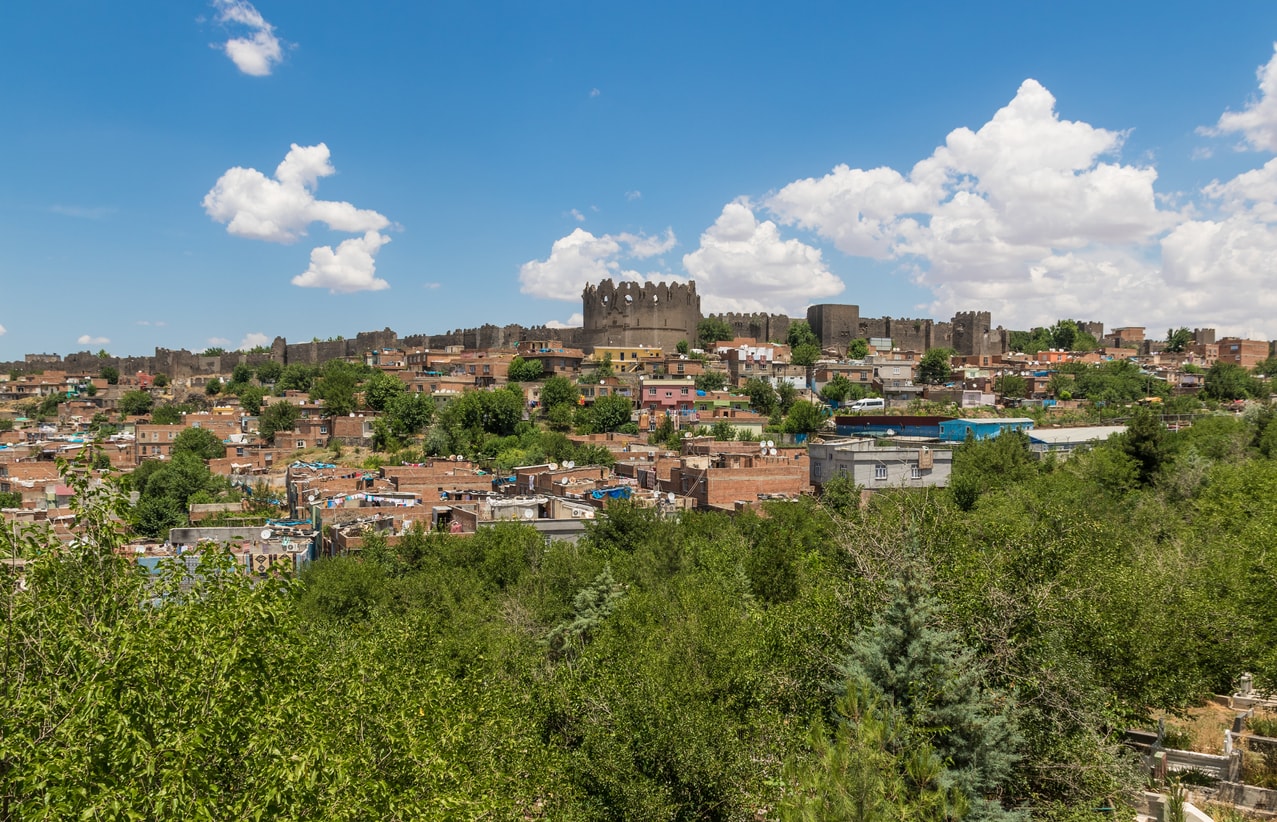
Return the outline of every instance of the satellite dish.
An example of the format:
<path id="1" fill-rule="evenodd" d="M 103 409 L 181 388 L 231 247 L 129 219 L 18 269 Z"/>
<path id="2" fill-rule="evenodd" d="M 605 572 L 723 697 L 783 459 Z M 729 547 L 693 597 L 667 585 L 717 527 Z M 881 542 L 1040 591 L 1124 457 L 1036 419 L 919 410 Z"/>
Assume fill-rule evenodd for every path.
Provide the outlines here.
<path id="1" fill-rule="evenodd" d="M 774 441 L 768 439 L 767 443 L 767 447 L 770 449 L 774 449 L 775 445 Z"/>
<path id="2" fill-rule="evenodd" d="M 568 469 L 573 469 L 575 466 L 575 462 L 570 460 L 565 463 L 565 467 Z"/>
<path id="3" fill-rule="evenodd" d="M 272 530 L 268 528 L 261 531 L 260 536 L 261 540 L 269 540 L 272 536 Z"/>
<path id="4" fill-rule="evenodd" d="M 777 456 L 778 452 L 776 448 L 770 448 L 769 452 L 771 456 Z"/>
<path id="5" fill-rule="evenodd" d="M 522 517 L 526 520 L 533 519 L 534 515 L 533 511 L 529 509 L 524 509 Z"/>
<path id="6" fill-rule="evenodd" d="M 555 462 L 551 462 L 548 467 L 551 471 L 555 471 L 559 469 L 559 464 Z"/>
<path id="7" fill-rule="evenodd" d="M 667 500 L 670 504 L 674 503 L 676 498 L 674 492 L 668 492 L 667 496 Z"/>

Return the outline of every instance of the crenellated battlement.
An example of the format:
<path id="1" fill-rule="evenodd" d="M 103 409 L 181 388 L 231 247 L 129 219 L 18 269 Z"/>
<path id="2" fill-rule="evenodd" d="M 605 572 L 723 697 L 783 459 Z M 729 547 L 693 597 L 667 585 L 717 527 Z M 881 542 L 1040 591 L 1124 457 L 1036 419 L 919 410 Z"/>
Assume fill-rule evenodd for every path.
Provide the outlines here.
<path id="1" fill-rule="evenodd" d="M 672 350 L 680 340 L 694 341 L 700 318 L 700 300 L 694 281 L 663 283 L 624 281 L 617 283 L 609 278 L 597 284 L 588 284 L 582 292 L 583 346 L 588 351 L 599 345 L 642 345 L 657 346 Z"/>

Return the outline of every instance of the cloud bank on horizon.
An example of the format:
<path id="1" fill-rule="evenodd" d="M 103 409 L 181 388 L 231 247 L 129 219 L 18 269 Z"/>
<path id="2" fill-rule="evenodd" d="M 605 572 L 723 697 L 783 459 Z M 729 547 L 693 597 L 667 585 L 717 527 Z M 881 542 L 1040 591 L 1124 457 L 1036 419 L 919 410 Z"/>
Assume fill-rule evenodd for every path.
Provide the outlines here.
<path id="1" fill-rule="evenodd" d="M 801 315 L 808 304 L 831 300 L 846 289 L 817 246 L 782 234 L 782 227 L 851 257 L 887 262 L 934 296 L 923 309 L 940 318 L 971 308 L 987 309 L 1005 327 L 1026 328 L 1068 317 L 1138 323 L 1153 327 L 1180 323 L 1186 315 L 1207 318 L 1221 332 L 1277 339 L 1277 290 L 1269 286 L 1277 272 L 1277 158 L 1226 181 L 1215 180 L 1194 192 L 1158 192 L 1156 166 L 1124 163 L 1120 157 L 1126 133 L 1060 118 L 1054 96 L 1036 80 L 1026 79 L 1011 100 L 978 129 L 956 127 L 935 150 L 908 169 L 836 167 L 822 175 L 792 181 L 754 201 L 743 196 L 724 206 L 716 222 L 702 233 L 698 248 L 682 256 L 683 272 L 644 271 L 640 255 L 619 235 L 594 235 L 579 228 L 554 243 L 548 258 L 524 263 L 519 274 L 524 294 L 575 301 L 586 284 L 606 277 L 635 280 L 696 278 L 706 311 L 772 311 Z M 1277 44 L 1272 59 L 1258 70 L 1259 92 L 1239 111 L 1225 111 L 1215 125 L 1198 130 L 1208 137 L 1240 136 L 1239 150 L 1277 153 Z"/>
<path id="2" fill-rule="evenodd" d="M 271 178 L 253 168 L 233 167 L 222 175 L 201 202 L 206 212 L 214 221 L 225 224 L 231 235 L 270 242 L 291 244 L 306 236 L 309 226 L 318 222 L 337 232 L 359 233 L 363 236 L 342 241 L 335 249 L 323 245 L 312 250 L 308 270 L 292 278 L 291 283 L 300 287 L 327 288 L 333 294 L 385 290 L 390 283 L 375 276 L 375 255 L 391 239 L 380 232 L 390 226 L 390 220 L 376 211 L 358 208 L 347 202 L 319 200 L 313 195 L 320 178 L 336 174 L 326 143 L 303 147 L 293 143 Z"/>

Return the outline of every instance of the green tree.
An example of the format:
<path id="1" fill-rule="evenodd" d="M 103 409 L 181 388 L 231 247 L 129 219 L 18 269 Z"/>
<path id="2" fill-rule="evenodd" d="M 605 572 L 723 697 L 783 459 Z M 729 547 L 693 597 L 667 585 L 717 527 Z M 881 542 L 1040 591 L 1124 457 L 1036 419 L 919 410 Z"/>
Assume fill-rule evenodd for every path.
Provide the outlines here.
<path id="1" fill-rule="evenodd" d="M 231 381 L 235 383 L 246 384 L 253 378 L 253 369 L 245 363 L 237 363 L 232 370 L 232 374 Z"/>
<path id="2" fill-rule="evenodd" d="M 943 822 L 964 818 L 969 805 L 965 796 L 954 786 L 946 785 L 944 762 L 927 740 L 915 731 L 871 686 L 857 682 L 834 701 L 832 729 L 819 722 L 811 732 L 808 754 L 789 761 L 785 772 L 792 790 L 784 796 L 778 810 L 784 822 L 823 822 L 827 820 L 854 820 L 858 822 L 896 822 L 900 820 Z"/>
<path id="3" fill-rule="evenodd" d="M 328 417 L 345 416 L 353 412 L 356 406 L 356 390 L 361 369 L 357 366 L 340 360 L 332 360 L 325 364 L 318 379 L 311 385 L 310 398 L 323 401 L 323 414 Z"/>
<path id="4" fill-rule="evenodd" d="M 258 365 L 256 371 L 257 380 L 264 385 L 274 384 L 281 378 L 284 368 L 278 361 L 272 360 L 268 360 Z"/>
<path id="5" fill-rule="evenodd" d="M 118 384 L 120 375 L 118 369 L 113 366 L 104 366 L 100 371 L 100 378 L 105 379 L 110 385 L 114 385 Z"/>
<path id="6" fill-rule="evenodd" d="M 591 422 L 591 427 L 598 432 L 612 432 L 618 430 L 621 426 L 631 422 L 632 412 L 633 407 L 630 398 L 620 395 L 613 394 L 597 398 L 589 408 L 589 415 Z"/>
<path id="7" fill-rule="evenodd" d="M 798 392 L 794 385 L 787 381 L 782 381 L 776 386 L 775 391 L 778 410 L 783 414 L 787 414 L 797 400 Z"/>
<path id="8" fill-rule="evenodd" d="M 576 408 L 569 404 L 561 403 L 546 409 L 546 418 L 548 426 L 554 431 L 564 432 L 571 429 L 574 421 Z"/>
<path id="9" fill-rule="evenodd" d="M 854 386 L 848 378 L 841 374 L 835 374 L 820 391 L 820 396 L 831 405 L 840 406 L 847 398 Z"/>
<path id="10" fill-rule="evenodd" d="M 869 346 L 868 341 L 862 338 L 858 338 L 853 340 L 849 343 L 848 350 L 848 358 L 855 360 L 863 360 L 868 356 L 869 350 Z"/>
<path id="11" fill-rule="evenodd" d="M 614 580 L 610 566 L 606 566 L 589 584 L 580 590 L 573 599 L 573 612 L 571 618 L 557 624 L 548 634 L 545 640 L 551 659 L 561 659 L 574 654 L 587 642 L 602 623 L 615 609 L 624 596 L 624 588 Z"/>
<path id="12" fill-rule="evenodd" d="M 726 388 L 728 380 L 727 375 L 719 371 L 706 371 L 695 378 L 695 387 L 699 390 L 709 392 L 716 391 L 720 391 Z"/>
<path id="13" fill-rule="evenodd" d="M 225 480 L 213 475 L 200 457 L 190 451 L 174 454 L 172 460 L 161 463 L 157 468 L 143 474 L 139 482 L 139 500 L 134 513 L 133 523 L 135 530 L 148 537 L 162 538 L 167 536 L 168 529 L 188 523 L 188 505 L 202 498 L 210 501 L 227 488 Z"/>
<path id="14" fill-rule="evenodd" d="M 300 414 L 297 407 L 284 400 L 280 400 L 266 406 L 260 413 L 258 425 L 258 431 L 260 438 L 273 443 L 277 431 L 292 431 Z"/>
<path id="15" fill-rule="evenodd" d="M 131 390 L 124 393 L 118 401 L 117 408 L 122 415 L 129 416 L 143 415 L 151 410 L 154 401 L 148 392 L 140 390 Z"/>
<path id="16" fill-rule="evenodd" d="M 540 394 L 542 408 L 547 410 L 556 406 L 564 404 L 572 406 L 576 405 L 580 392 L 578 386 L 568 378 L 560 375 L 554 375 L 545 380 L 542 386 Z"/>
<path id="17" fill-rule="evenodd" d="M 776 391 L 769 382 L 756 378 L 750 378 L 743 387 L 744 392 L 749 396 L 751 407 L 758 413 L 765 416 L 770 416 L 776 408 L 778 401 Z"/>
<path id="18" fill-rule="evenodd" d="M 385 420 L 394 437 L 402 439 L 424 432 L 434 416 L 435 403 L 432 397 L 420 392 L 404 392 L 391 399 L 385 413 Z"/>
<path id="19" fill-rule="evenodd" d="M 820 342 L 805 319 L 790 323 L 785 342 L 794 350 L 802 346 L 812 346 L 816 347 L 819 355 Z"/>
<path id="20" fill-rule="evenodd" d="M 1128 424 L 1126 431 L 1114 438 L 1116 445 L 1136 462 L 1139 483 L 1146 486 L 1152 483 L 1158 471 L 1169 455 L 1166 429 L 1158 415 L 1148 408 L 1140 408 L 1135 410 Z"/>
<path id="21" fill-rule="evenodd" d="M 809 367 L 815 364 L 821 355 L 821 350 L 817 345 L 811 344 L 802 344 L 791 349 L 791 363 L 800 366 Z"/>
<path id="22" fill-rule="evenodd" d="M 0 509 L 17 509 L 22 507 L 22 494 L 15 492 L 0 492 Z"/>
<path id="23" fill-rule="evenodd" d="M 690 348 L 687 340 L 679 340 L 675 348 L 678 354 L 686 356 L 689 352 Z"/>
<path id="24" fill-rule="evenodd" d="M 283 367 L 276 384 L 277 390 L 281 392 L 291 390 L 308 392 L 319 375 L 319 369 L 315 366 L 298 363 L 294 363 Z"/>
<path id="25" fill-rule="evenodd" d="M 715 342 L 732 340 L 734 335 L 731 328 L 723 318 L 710 316 L 703 319 L 698 323 L 697 331 L 698 347 L 709 350 Z"/>
<path id="26" fill-rule="evenodd" d="M 173 442 L 172 453 L 174 457 L 184 453 L 189 453 L 205 461 L 224 457 L 226 453 L 225 444 L 214 434 L 205 428 L 187 428 L 180 432 Z"/>
<path id="27" fill-rule="evenodd" d="M 392 401 L 406 392 L 404 381 L 393 375 L 379 370 L 372 373 L 364 385 L 364 394 L 365 404 L 371 409 L 380 413 L 386 411 Z"/>
<path id="28" fill-rule="evenodd" d="M 994 382 L 994 391 L 1005 398 L 1019 399 L 1028 395 L 1028 381 L 1023 377 L 1017 374 L 1005 374 L 996 378 Z"/>
<path id="29" fill-rule="evenodd" d="M 1099 346 L 1095 338 L 1083 329 L 1080 323 L 1075 320 L 1064 319 L 1059 321 L 1047 331 L 1051 345 L 1048 347 L 1069 351 L 1083 352 L 1095 350 Z"/>
<path id="30" fill-rule="evenodd" d="M 951 368 L 950 361 L 955 352 L 948 348 L 933 348 L 926 353 L 919 362 L 918 371 L 919 380 L 927 384 L 938 385 L 948 382 L 951 374 Z"/>
<path id="31" fill-rule="evenodd" d="M 510 382 L 522 382 L 539 380 L 543 375 L 543 368 L 542 361 L 538 359 L 526 360 L 516 355 L 511 361 L 508 367 L 507 377 Z"/>
<path id="32" fill-rule="evenodd" d="M 969 434 L 967 439 L 954 453 L 950 489 L 954 501 L 962 510 L 971 510 L 981 495 L 993 490 L 1027 483 L 1037 473 L 1038 465 L 1030 451 L 1028 436 L 1021 431 L 1003 431 L 995 437 L 978 441 Z"/>
<path id="33" fill-rule="evenodd" d="M 606 352 L 603 356 L 601 360 L 596 360 L 594 364 L 594 368 L 591 374 L 593 378 L 597 379 L 610 378 L 615 376 L 611 352 Z"/>
<path id="34" fill-rule="evenodd" d="M 189 409 L 184 406 L 168 403 L 154 407 L 151 416 L 152 424 L 175 425 L 181 422 L 183 413 L 188 412 Z"/>
<path id="35" fill-rule="evenodd" d="M 265 389 L 258 386 L 248 386 L 240 392 L 239 397 L 241 407 L 249 414 L 255 416 L 260 413 L 262 404 L 267 395 Z"/>
<path id="36" fill-rule="evenodd" d="M 164 388 L 168 386 L 170 382 L 168 375 L 164 373 L 159 373 L 154 376 L 153 385 L 158 388 Z"/>
<path id="37" fill-rule="evenodd" d="M 214 357 L 223 355 L 227 353 L 223 347 L 219 346 L 213 346 L 204 350 L 200 355 L 204 357 Z"/>
<path id="38" fill-rule="evenodd" d="M 802 433 L 808 434 L 818 431 L 823 427 L 825 421 L 819 406 L 805 400 L 799 400 L 793 403 L 786 416 L 783 427 L 786 432 L 795 434 Z"/>
<path id="39" fill-rule="evenodd" d="M 1193 342 L 1193 335 L 1191 331 L 1183 326 L 1177 329 L 1168 329 L 1165 346 L 1165 350 L 1176 353 L 1185 351 L 1189 345 Z"/>
<path id="40" fill-rule="evenodd" d="M 912 735 L 932 748 L 945 768 L 935 782 L 962 792 L 968 809 L 965 818 L 976 820 L 1020 820 L 1026 814 L 1003 808 L 1000 801 L 1019 756 L 1020 737 L 1011 716 L 1012 700 L 989 689 L 984 668 L 973 651 L 941 624 L 938 601 L 926 594 L 917 582 L 905 581 L 870 630 L 856 639 L 840 670 L 845 682 L 838 689 L 846 694 L 863 685 L 896 711 Z"/>
<path id="41" fill-rule="evenodd" d="M 731 424 L 729 420 L 721 419 L 714 422 L 710 429 L 710 433 L 716 441 L 731 441 L 735 440 L 737 434 L 736 430 Z"/>
<path id="42" fill-rule="evenodd" d="M 1227 400 L 1242 399 L 1259 394 L 1253 377 L 1242 367 L 1234 363 L 1218 361 L 1210 367 L 1205 376 L 1202 392 L 1207 397 L 1217 400 Z"/>
<path id="43" fill-rule="evenodd" d="M 211 397 L 220 394 L 223 388 L 223 382 L 218 378 L 213 376 L 205 385 L 205 394 Z"/>

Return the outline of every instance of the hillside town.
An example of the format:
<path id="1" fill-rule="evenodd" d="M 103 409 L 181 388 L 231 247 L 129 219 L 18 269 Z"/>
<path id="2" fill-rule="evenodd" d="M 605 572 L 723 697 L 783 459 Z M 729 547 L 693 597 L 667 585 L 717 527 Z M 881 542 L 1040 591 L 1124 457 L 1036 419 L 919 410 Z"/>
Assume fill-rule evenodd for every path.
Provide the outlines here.
<path id="1" fill-rule="evenodd" d="M 0 495 L 6 522 L 46 523 L 65 536 L 74 515 L 64 462 L 96 483 L 109 473 L 148 477 L 183 452 L 196 454 L 212 479 L 166 500 L 162 516 L 139 515 L 137 552 L 143 557 L 172 554 L 205 538 L 238 544 L 247 566 L 254 555 L 290 553 L 296 563 L 358 550 L 365 531 L 401 534 L 414 527 L 465 535 L 511 518 L 531 525 L 551 539 L 576 539 L 595 515 L 618 498 L 663 511 L 757 509 L 761 502 L 819 493 L 832 480 L 849 481 L 865 499 L 879 489 L 946 486 L 955 445 L 1021 431 L 1038 457 L 1059 459 L 1121 431 L 1132 407 L 1153 407 L 1171 428 L 1190 425 L 1194 415 L 1266 401 L 1274 354 L 1271 341 L 1217 337 L 1213 329 L 1170 329 L 1164 337 L 1142 328 L 1063 320 L 1052 327 L 1017 333 L 992 327 L 988 313 L 962 313 L 949 322 L 860 318 L 858 305 L 814 305 L 803 320 L 776 315 L 701 315 L 695 284 L 615 284 L 608 280 L 583 291 L 583 328 L 561 330 L 483 327 L 427 338 L 385 331 L 256 351 L 157 352 L 153 358 L 31 355 L 0 373 Z M 148 511 L 146 485 L 134 482 L 138 512 Z"/>

